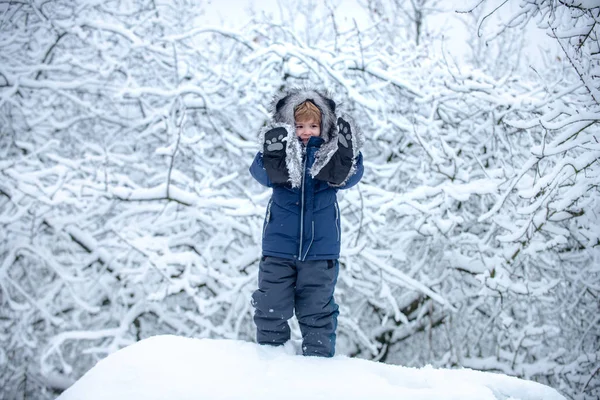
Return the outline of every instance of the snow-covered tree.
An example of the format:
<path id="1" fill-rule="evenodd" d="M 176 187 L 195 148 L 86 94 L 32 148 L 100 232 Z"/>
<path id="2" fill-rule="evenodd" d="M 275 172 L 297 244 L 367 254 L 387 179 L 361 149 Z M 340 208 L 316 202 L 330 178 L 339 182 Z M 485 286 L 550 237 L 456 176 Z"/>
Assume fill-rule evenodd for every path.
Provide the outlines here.
<path id="1" fill-rule="evenodd" d="M 335 3 L 283 2 L 279 14 L 310 15 L 309 10 L 319 10 L 308 31 L 301 18 L 286 24 L 258 14 L 244 29 L 230 30 L 201 23 L 202 8 L 195 1 L 117 0 L 106 3 L 57 0 L 43 3 L 0 2 L 0 178 L 0 328 L 0 385 L 9 395 L 51 398 L 107 354 L 144 337 L 164 333 L 195 337 L 254 339 L 250 294 L 255 288 L 264 210 L 270 192 L 253 182 L 246 170 L 258 148 L 255 136 L 269 118 L 269 103 L 277 90 L 294 85 L 315 85 L 329 89 L 340 108 L 350 113 L 368 138 L 364 151 L 366 171 L 362 184 L 340 195 L 343 231 L 341 270 L 336 296 L 341 308 L 338 332 L 339 352 L 406 365 L 464 366 L 520 376 L 550 384 L 574 398 L 595 398 L 598 394 L 600 260 L 598 206 L 598 119 L 596 30 L 593 25 L 579 50 L 564 38 L 565 56 L 535 74 L 501 59 L 502 54 L 476 45 L 471 64 L 458 64 L 434 50 L 424 35 L 422 45 L 400 40 L 391 46 L 381 33 L 395 31 L 394 20 L 380 20 L 372 30 L 337 25 Z M 599 9 L 589 6 L 590 15 L 549 27 L 558 38 L 584 31 Z M 523 14 L 549 26 L 560 13 L 557 6 L 550 12 Z"/>

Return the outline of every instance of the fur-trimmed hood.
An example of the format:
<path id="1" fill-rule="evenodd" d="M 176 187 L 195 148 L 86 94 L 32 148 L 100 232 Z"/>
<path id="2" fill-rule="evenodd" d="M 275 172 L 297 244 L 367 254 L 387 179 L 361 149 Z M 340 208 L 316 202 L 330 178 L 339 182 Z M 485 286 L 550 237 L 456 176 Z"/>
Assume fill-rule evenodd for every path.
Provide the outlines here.
<path id="1" fill-rule="evenodd" d="M 321 113 L 321 136 L 325 142 L 329 142 L 335 135 L 336 125 L 336 113 L 335 115 L 336 104 L 327 93 L 323 93 L 313 89 L 303 89 L 295 89 L 276 97 L 272 106 L 272 110 L 274 122 L 279 123 L 284 123 L 295 126 L 295 110 L 298 106 L 306 101 L 310 101 L 318 108 Z"/>

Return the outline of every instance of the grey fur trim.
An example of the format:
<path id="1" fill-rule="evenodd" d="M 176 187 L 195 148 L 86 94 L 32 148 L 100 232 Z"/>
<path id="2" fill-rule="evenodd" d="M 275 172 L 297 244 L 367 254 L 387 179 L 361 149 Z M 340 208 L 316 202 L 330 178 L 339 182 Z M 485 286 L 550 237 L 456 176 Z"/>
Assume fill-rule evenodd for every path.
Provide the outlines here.
<path id="1" fill-rule="evenodd" d="M 285 140 L 287 141 L 286 152 L 286 165 L 290 176 L 289 181 L 292 187 L 296 188 L 300 187 L 302 182 L 304 171 L 302 160 L 303 156 L 303 147 L 300 141 L 299 141 L 295 132 L 295 128 L 288 131 L 288 135 Z"/>
<path id="2" fill-rule="evenodd" d="M 302 146 L 297 138 L 294 127 L 286 123 L 276 122 L 263 127 L 259 133 L 259 141 L 262 153 L 265 139 L 265 135 L 269 130 L 281 127 L 285 129 L 287 133 L 286 137 L 283 140 L 287 142 L 286 149 L 286 165 L 289 176 L 289 181 L 293 187 L 300 187 L 302 179 Z"/>
<path id="3" fill-rule="evenodd" d="M 323 143 L 317 151 L 315 155 L 315 160 L 311 168 L 310 172 L 313 179 L 321 170 L 331 159 L 335 153 L 338 149 L 338 142 L 337 138 L 338 132 L 337 123 L 333 132 L 332 139 L 328 142 Z"/>
<path id="4" fill-rule="evenodd" d="M 342 187 L 346 184 L 350 177 L 356 173 L 357 166 L 356 166 L 359 154 L 365 142 L 365 138 L 362 132 L 355 123 L 353 118 L 346 114 L 343 114 L 339 116 L 346 121 L 347 121 L 351 128 L 352 136 L 353 152 L 353 156 L 352 165 L 347 176 L 344 181 L 339 184 L 335 184 L 329 183 L 330 187 Z M 337 143 L 337 125 L 336 127 L 336 145 Z M 318 172 L 318 171 L 314 173 L 313 178 Z M 311 169 L 311 174 L 313 173 Z"/>

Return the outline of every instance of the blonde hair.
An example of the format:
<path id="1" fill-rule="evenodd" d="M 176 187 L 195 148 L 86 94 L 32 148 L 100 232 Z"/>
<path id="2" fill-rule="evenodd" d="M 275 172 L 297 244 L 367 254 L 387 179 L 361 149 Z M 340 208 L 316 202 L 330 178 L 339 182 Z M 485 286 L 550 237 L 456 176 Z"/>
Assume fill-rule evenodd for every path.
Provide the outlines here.
<path id="1" fill-rule="evenodd" d="M 312 120 L 319 124 L 321 123 L 321 113 L 317 106 L 313 102 L 309 101 L 305 101 L 299 105 L 295 108 L 294 117 L 296 122 L 303 122 Z"/>

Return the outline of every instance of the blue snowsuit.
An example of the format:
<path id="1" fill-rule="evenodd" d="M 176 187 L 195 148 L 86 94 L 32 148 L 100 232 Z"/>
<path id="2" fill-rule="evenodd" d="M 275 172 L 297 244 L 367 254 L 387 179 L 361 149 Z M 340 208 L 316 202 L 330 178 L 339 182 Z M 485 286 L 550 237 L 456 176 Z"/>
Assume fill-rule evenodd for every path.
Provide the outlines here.
<path id="1" fill-rule="evenodd" d="M 257 154 L 250 168 L 250 173 L 261 185 L 273 188 L 273 193 L 267 207 L 263 228 L 262 255 L 301 260 L 330 260 L 339 258 L 341 234 L 340 215 L 336 194 L 338 190 L 351 188 L 359 182 L 363 174 L 362 155 L 359 154 L 356 171 L 343 186 L 333 187 L 327 182 L 311 178 L 309 171 L 315 160 L 315 153 L 324 140 L 319 137 L 311 137 L 307 144 L 302 185 L 300 188 L 293 188 L 289 185 L 274 185 L 270 180 L 263 165 L 262 152 Z"/>
<path id="2" fill-rule="evenodd" d="M 262 257 L 259 266 L 258 288 L 251 297 L 255 311 L 254 320 L 257 327 L 257 341 L 262 344 L 281 345 L 290 339 L 290 329 L 287 321 L 295 311 L 303 338 L 303 355 L 331 357 L 335 354 L 335 345 L 338 309 L 333 297 L 338 274 L 341 233 L 340 214 L 336 196 L 337 190 L 350 188 L 358 183 L 363 175 L 362 154 L 358 153 L 353 162 L 352 169 L 346 168 L 347 177 L 337 184 L 314 178 L 311 172 L 320 148 L 326 143 L 326 139 L 332 140 L 332 129 L 329 135 L 311 137 L 302 152 L 301 165 L 302 176 L 300 182 L 273 183 L 264 164 L 262 151 L 257 154 L 250 168 L 250 173 L 261 184 L 274 190 L 267 207 L 263 228 Z M 344 169 L 334 165 L 336 160 L 330 159 L 327 166 Z M 289 140 L 298 142 L 291 132 Z"/>

